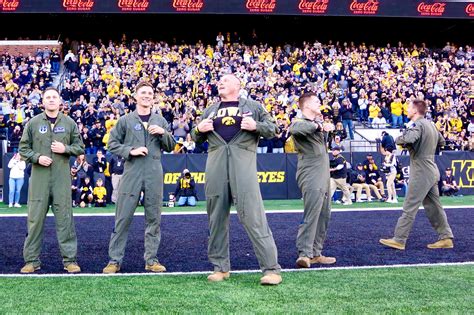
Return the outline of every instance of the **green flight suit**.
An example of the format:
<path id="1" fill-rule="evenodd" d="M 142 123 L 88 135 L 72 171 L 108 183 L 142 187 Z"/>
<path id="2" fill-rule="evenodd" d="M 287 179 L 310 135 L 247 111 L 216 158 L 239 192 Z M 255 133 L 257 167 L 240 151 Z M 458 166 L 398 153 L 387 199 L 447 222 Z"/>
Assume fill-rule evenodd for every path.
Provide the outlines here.
<path id="1" fill-rule="evenodd" d="M 50 204 L 56 221 L 56 230 L 61 254 L 65 266 L 76 261 L 77 249 L 77 240 L 72 211 L 70 163 L 70 156 L 76 156 L 84 153 L 84 146 L 77 125 L 71 118 L 59 113 L 53 127 L 44 112 L 32 118 L 27 124 L 22 136 L 19 146 L 19 153 L 26 162 L 32 163 L 32 169 L 28 193 L 28 233 L 24 245 L 23 253 L 25 262 L 39 267 L 41 263 L 39 258 L 42 245 L 44 223 Z M 56 154 L 51 151 L 51 145 L 54 140 L 64 143 L 66 150 L 64 154 Z M 48 167 L 41 166 L 38 162 L 40 156 L 52 157 L 53 163 Z"/>
<path id="2" fill-rule="evenodd" d="M 206 180 L 205 191 L 209 224 L 209 235 L 208 254 L 210 262 L 214 265 L 214 271 L 226 272 L 230 270 L 229 245 L 229 221 L 230 207 L 233 202 L 236 207 L 239 218 L 251 240 L 261 269 L 265 273 L 279 273 L 282 267 L 278 264 L 277 249 L 271 231 L 268 225 L 266 217 L 257 177 L 256 152 L 259 137 L 272 138 L 276 135 L 278 129 L 273 119 L 258 102 L 249 100 L 239 99 L 239 114 L 251 115 L 257 124 L 255 132 L 240 130 L 228 144 L 217 132 L 200 133 L 194 128 L 191 133 L 195 141 L 199 143 L 208 140 L 209 145 L 206 166 Z M 219 108 L 220 103 L 209 106 L 204 112 L 202 118 L 213 117 Z"/>
<path id="3" fill-rule="evenodd" d="M 410 168 L 409 189 L 403 205 L 403 213 L 397 223 L 395 230 L 394 240 L 400 243 L 405 244 L 413 225 L 417 213 L 421 204 L 423 204 L 426 214 L 432 226 L 439 233 L 439 239 L 453 238 L 452 232 L 447 220 L 446 214 L 440 202 L 439 196 L 438 183 L 440 179 L 440 174 L 434 159 L 435 152 L 437 147 L 445 144 L 445 140 L 436 128 L 434 124 L 423 118 L 417 120 L 411 128 L 407 129 L 401 136 L 397 138 L 396 143 L 405 147 L 409 150 L 410 156 Z"/>
<path id="4" fill-rule="evenodd" d="M 175 141 L 169 130 L 169 126 L 167 122 L 161 115 L 152 113 L 147 125 L 157 125 L 165 129 L 165 133 L 161 135 L 152 135 L 148 132 L 136 111 L 135 111 L 120 118 L 116 126 L 112 129 L 108 143 L 108 150 L 112 153 L 125 158 L 124 171 L 119 189 L 115 215 L 115 227 L 112 233 L 109 248 L 110 263 L 121 265 L 125 251 L 129 228 L 140 199 L 141 192 L 144 191 L 145 227 L 145 249 L 144 258 L 147 264 L 151 265 L 155 262 L 158 262 L 157 255 L 161 237 L 160 225 L 161 219 L 161 209 L 163 197 L 163 171 L 161 161 L 161 149 L 169 152 L 174 149 Z M 149 150 L 147 156 L 131 156 L 129 151 L 139 147 L 145 147 Z"/>
<path id="5" fill-rule="evenodd" d="M 329 199 L 330 183 L 329 160 L 326 143 L 322 126 L 317 126 L 310 120 L 306 118 L 302 118 L 295 121 L 290 128 L 290 132 L 294 140 L 294 143 L 298 153 L 298 161 L 296 177 L 298 185 L 302 192 L 304 203 L 304 211 L 303 220 L 299 227 L 296 244 L 298 249 L 298 255 L 310 258 L 321 256 L 324 242 L 326 238 L 328 225 L 331 213 L 331 204 Z"/>

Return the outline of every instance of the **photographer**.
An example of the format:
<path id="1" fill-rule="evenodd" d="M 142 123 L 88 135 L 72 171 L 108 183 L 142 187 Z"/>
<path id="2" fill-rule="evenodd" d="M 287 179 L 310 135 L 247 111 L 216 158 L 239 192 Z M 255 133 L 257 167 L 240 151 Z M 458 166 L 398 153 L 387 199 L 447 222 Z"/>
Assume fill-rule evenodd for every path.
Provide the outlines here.
<path id="1" fill-rule="evenodd" d="M 193 207 L 196 206 L 196 201 L 195 182 L 190 173 L 188 169 L 184 169 L 182 173 L 183 175 L 178 178 L 177 182 L 177 186 L 175 191 L 175 195 L 178 200 L 178 206 L 189 206 Z"/>

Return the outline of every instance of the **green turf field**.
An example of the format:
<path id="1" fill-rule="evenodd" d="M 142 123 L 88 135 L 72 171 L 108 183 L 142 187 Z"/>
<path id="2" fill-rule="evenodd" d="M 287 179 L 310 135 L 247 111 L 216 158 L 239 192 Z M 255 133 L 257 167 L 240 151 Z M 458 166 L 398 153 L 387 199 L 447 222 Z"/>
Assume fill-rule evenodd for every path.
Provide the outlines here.
<path id="1" fill-rule="evenodd" d="M 264 203 L 266 210 L 303 210 L 303 201 L 298 199 L 299 200 L 265 200 Z M 371 209 L 369 208 L 401 207 L 403 203 L 403 198 L 399 198 L 399 204 L 393 204 L 380 202 L 362 203 L 354 203 L 350 206 L 345 206 L 338 204 L 333 204 L 333 209 L 356 208 L 364 208 Z M 474 208 L 474 195 L 458 197 L 441 197 L 442 204 L 446 206 L 468 206 L 472 205 Z M 74 213 L 113 213 L 115 210 L 115 206 L 110 205 L 105 208 L 73 208 Z M 205 212 L 205 201 L 199 201 L 196 207 L 176 207 L 170 208 L 164 207 L 163 212 L 190 211 L 200 211 Z M 25 204 L 22 208 L 8 208 L 8 205 L 2 203 L 0 206 L 0 214 L 14 214 L 27 213 Z M 136 212 L 143 212 L 143 207 L 139 207 Z"/>
<path id="2" fill-rule="evenodd" d="M 474 266 L 465 266 L 423 267 L 317 271 L 284 273 L 282 285 L 275 287 L 263 287 L 258 284 L 260 273 L 233 274 L 230 280 L 220 283 L 207 283 L 206 275 L 166 276 L 46 278 L 0 278 L 0 313 L 167 313 L 196 313 L 200 314 L 219 313 L 277 313 L 282 314 L 305 313 L 331 313 L 370 314 L 381 313 L 402 314 L 413 313 L 468 314 L 474 311 Z"/>

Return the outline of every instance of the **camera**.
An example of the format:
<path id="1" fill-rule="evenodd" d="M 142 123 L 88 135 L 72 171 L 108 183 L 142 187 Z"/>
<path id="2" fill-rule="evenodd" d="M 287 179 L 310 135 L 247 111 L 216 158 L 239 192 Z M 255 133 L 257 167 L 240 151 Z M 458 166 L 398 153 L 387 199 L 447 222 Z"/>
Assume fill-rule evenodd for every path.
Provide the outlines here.
<path id="1" fill-rule="evenodd" d="M 188 179 L 191 178 L 191 173 L 190 172 L 186 172 L 185 174 L 184 172 L 184 177 Z"/>

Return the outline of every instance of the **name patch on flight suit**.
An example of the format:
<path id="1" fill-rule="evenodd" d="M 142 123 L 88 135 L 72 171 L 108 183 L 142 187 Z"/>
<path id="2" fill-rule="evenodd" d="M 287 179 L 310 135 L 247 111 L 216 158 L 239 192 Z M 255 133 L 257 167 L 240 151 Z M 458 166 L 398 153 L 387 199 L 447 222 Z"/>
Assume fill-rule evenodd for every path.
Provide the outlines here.
<path id="1" fill-rule="evenodd" d="M 53 132 L 56 133 L 65 133 L 65 127 L 59 126 L 58 126 L 54 128 Z"/>
<path id="2" fill-rule="evenodd" d="M 41 134 L 45 134 L 48 130 L 47 126 L 45 125 L 43 125 L 39 127 L 39 131 Z"/>

